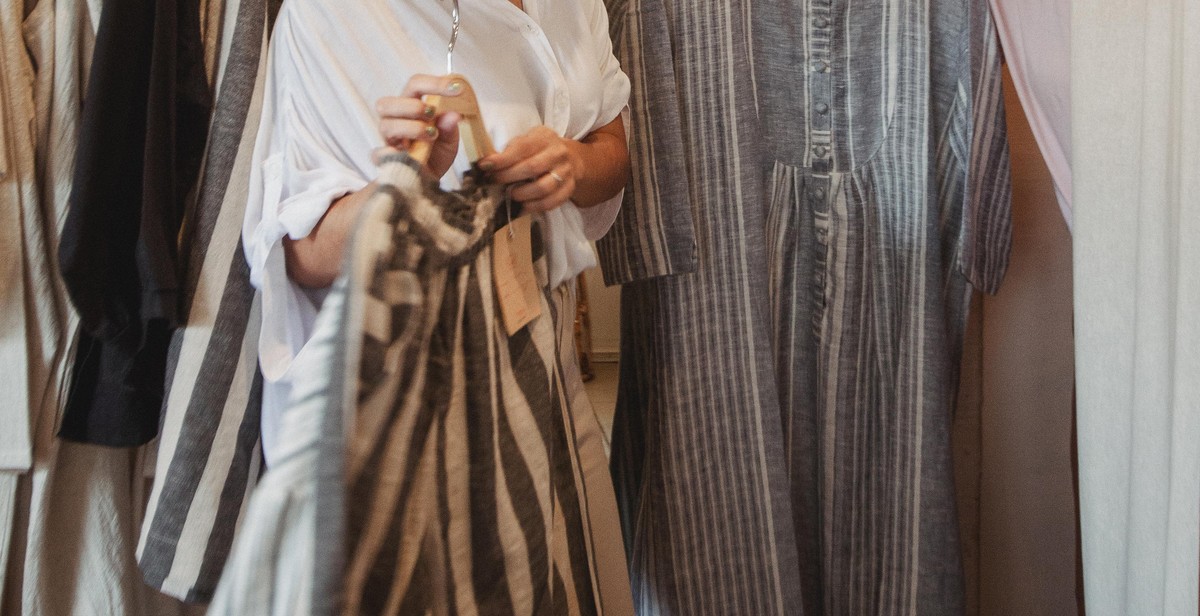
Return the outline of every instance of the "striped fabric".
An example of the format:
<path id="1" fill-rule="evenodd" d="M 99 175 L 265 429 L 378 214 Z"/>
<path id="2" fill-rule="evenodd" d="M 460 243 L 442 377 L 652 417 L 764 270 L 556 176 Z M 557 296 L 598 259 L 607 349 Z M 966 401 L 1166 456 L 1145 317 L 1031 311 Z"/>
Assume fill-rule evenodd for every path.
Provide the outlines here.
<path id="1" fill-rule="evenodd" d="M 693 171 L 684 157 L 675 155 L 683 139 L 679 93 L 673 66 L 657 59 L 672 55 L 673 41 L 662 1 L 608 0 L 606 4 L 610 15 L 610 27 L 614 50 L 631 80 L 630 108 L 637 111 L 637 117 L 627 124 L 632 175 L 624 195 L 623 205 L 608 234 L 597 242 L 605 284 L 613 285 L 660 276 L 694 272 L 697 266 L 696 241 L 692 212 L 689 174 Z"/>
<path id="2" fill-rule="evenodd" d="M 187 324 L 174 333 L 168 361 L 167 386 L 154 484 L 138 550 L 139 563 L 148 584 L 168 594 L 188 601 L 205 602 L 211 597 L 231 547 L 246 495 L 253 486 L 259 467 L 258 439 L 261 380 L 257 367 L 258 316 L 256 298 L 249 279 L 240 239 L 252 152 L 261 102 L 268 2 L 262 0 L 226 0 L 218 94 L 198 200 L 191 213 L 186 236 L 189 301 Z"/>
<path id="3" fill-rule="evenodd" d="M 368 276 L 350 291 L 366 290 L 354 319 L 362 322 L 356 416 L 347 443 L 347 543 L 344 612 L 378 614 L 602 614 L 589 544 L 591 536 L 579 459 L 574 450 L 573 427 L 557 367 L 556 341 L 548 296 L 542 306 L 546 315 L 509 338 L 497 317 L 492 278 L 490 240 L 499 191 L 470 187 L 435 202 L 422 196 L 417 168 L 400 161 L 384 164 L 380 175 L 393 183 L 368 208 L 359 233 L 355 262 Z M 543 285 L 547 275 L 539 240 L 533 249 Z"/>
<path id="4" fill-rule="evenodd" d="M 679 92 L 683 138 L 672 148 L 658 149 L 687 163 L 700 266 L 694 275 L 637 282 L 624 288 L 622 377 L 613 442 L 613 466 L 628 536 L 636 604 L 641 614 L 959 614 L 965 611 L 950 453 L 950 422 L 970 286 L 994 292 L 1002 278 L 1010 245 L 1008 167 L 997 48 L 986 3 L 980 0 L 881 0 L 866 11 L 846 0 L 713 0 L 689 3 L 645 0 L 623 14 L 647 16 L 664 4 L 673 53 L 650 53 L 662 43 L 644 40 L 620 58 L 636 85 L 637 65 L 671 61 Z M 743 61 L 751 39 L 753 66 Z"/>
<path id="5" fill-rule="evenodd" d="M 765 244 L 761 141 L 756 121 L 748 37 L 748 3 L 733 0 L 676 2 L 632 0 L 622 13 L 609 13 L 618 34 L 623 19 L 653 19 L 659 23 L 642 25 L 639 38 L 614 36 L 618 57 L 633 81 L 632 134 L 642 132 L 638 122 L 649 114 L 643 102 L 669 95 L 678 97 L 678 139 L 653 152 L 657 158 L 675 158 L 687 171 L 687 183 L 681 195 L 694 221 L 698 266 L 695 273 L 627 283 L 622 289 L 621 373 L 612 441 L 612 466 L 625 532 L 636 611 L 640 615 L 801 615 L 798 557 L 792 524 L 785 449 L 772 353 Z M 639 75 L 638 66 L 655 65 L 675 83 L 676 93 Z M 649 209 L 677 202 L 633 201 L 626 208 Z M 653 215 L 672 220 L 677 212 L 665 210 Z M 646 153 L 634 151 L 633 161 L 645 160 Z M 603 255 L 613 249 L 610 244 L 600 246 Z"/>
<path id="6" fill-rule="evenodd" d="M 378 190 L 364 208 L 348 269 L 324 304 L 305 354 L 296 359 L 297 385 L 284 418 L 280 461 L 273 465 L 254 494 L 244 528 L 209 614 L 600 614 L 633 615 L 614 498 L 604 465 L 599 425 L 586 402 L 573 357 L 572 327 L 559 316 L 573 314 L 574 294 L 564 287 L 543 294 L 542 315 L 511 338 L 505 333 L 494 298 L 490 243 L 500 192 L 477 186 L 468 178 L 462 191 L 444 194 L 419 179 L 418 166 L 403 153 L 381 160 Z M 547 282 L 546 262 L 536 229 L 534 251 L 539 282 Z"/>

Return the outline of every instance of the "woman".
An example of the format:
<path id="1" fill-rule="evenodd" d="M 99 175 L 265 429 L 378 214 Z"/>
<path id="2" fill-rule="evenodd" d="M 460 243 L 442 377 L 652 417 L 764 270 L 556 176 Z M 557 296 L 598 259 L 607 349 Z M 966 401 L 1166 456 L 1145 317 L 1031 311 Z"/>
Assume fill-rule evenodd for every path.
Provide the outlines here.
<path id="1" fill-rule="evenodd" d="M 262 128 L 258 136 L 243 239 L 254 285 L 262 292 L 261 368 L 264 376 L 263 449 L 269 467 L 295 448 L 292 425 L 282 431 L 295 376 L 293 366 L 302 364 L 324 296 L 339 272 L 345 247 L 377 173 L 372 153 L 385 145 L 402 149 L 418 139 L 433 142 L 433 151 L 425 170 L 447 190 L 458 188 L 469 163 L 458 147 L 457 114 L 438 114 L 421 102 L 422 95 L 455 96 L 462 84 L 441 75 L 451 23 L 450 5 L 436 1 L 359 0 L 351 3 L 288 0 L 277 19 L 271 45 Z M 628 168 L 622 113 L 628 99 L 629 83 L 612 54 L 606 15 L 600 0 L 578 2 L 462 0 L 461 31 L 453 54 L 454 70 L 469 78 L 497 153 L 478 162 L 493 182 L 511 185 L 511 197 L 539 219 L 555 315 L 573 313 L 573 278 L 596 261 L 588 241 L 603 235 L 615 217 Z M 632 614 L 615 504 L 597 422 L 580 387 L 569 328 L 554 325 L 559 334 L 556 370 L 561 373 L 567 405 L 587 536 L 586 571 L 573 571 L 575 587 L 583 580 L 590 588 L 570 613 Z M 542 599 L 523 595 L 530 583 L 510 580 L 513 612 L 524 613 Z"/>

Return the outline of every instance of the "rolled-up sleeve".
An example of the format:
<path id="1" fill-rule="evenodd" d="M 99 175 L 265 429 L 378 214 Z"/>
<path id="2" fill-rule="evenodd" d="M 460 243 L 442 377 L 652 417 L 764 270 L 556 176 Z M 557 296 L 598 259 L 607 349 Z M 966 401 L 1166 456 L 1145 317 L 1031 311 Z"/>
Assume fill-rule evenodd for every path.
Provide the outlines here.
<path id="1" fill-rule="evenodd" d="M 319 80 L 320 71 L 311 69 L 317 50 L 306 49 L 292 31 L 290 22 L 280 21 L 271 45 L 262 121 L 256 142 L 243 231 L 243 241 L 252 283 L 262 293 L 263 325 L 260 341 L 260 364 L 267 380 L 279 380 L 310 336 L 309 328 L 319 308 L 313 294 L 293 283 L 288 277 L 283 248 L 283 238 L 302 239 L 310 233 L 336 199 L 365 187 L 370 182 L 335 142 L 337 115 L 317 113 L 312 96 L 329 91 L 329 85 Z"/>
<path id="2" fill-rule="evenodd" d="M 628 104 L 630 93 L 630 81 L 613 52 L 613 47 L 609 32 L 609 17 L 601 0 L 589 0 L 588 5 L 592 49 L 598 69 L 598 75 L 601 85 L 601 103 L 597 123 L 590 129 L 593 131 L 610 123 L 619 116 L 624 116 L 627 142 L 629 137 Z M 580 208 L 583 231 L 588 240 L 595 241 L 604 236 L 613 224 L 620 210 L 624 194 L 623 189 L 608 200 L 588 208 Z"/>

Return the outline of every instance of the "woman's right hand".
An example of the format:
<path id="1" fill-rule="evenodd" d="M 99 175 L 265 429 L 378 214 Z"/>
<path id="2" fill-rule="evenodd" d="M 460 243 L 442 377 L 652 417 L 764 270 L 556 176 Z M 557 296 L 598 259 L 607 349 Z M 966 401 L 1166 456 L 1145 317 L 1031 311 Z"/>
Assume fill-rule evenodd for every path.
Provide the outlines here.
<path id="1" fill-rule="evenodd" d="M 457 155 L 459 144 L 459 133 L 458 126 L 461 116 L 453 112 L 439 114 L 420 99 L 426 95 L 456 96 L 462 92 L 462 85 L 451 76 L 418 75 L 411 77 L 400 96 L 386 97 L 377 100 L 376 107 L 380 119 L 379 130 L 385 144 L 393 148 L 406 149 L 415 140 L 432 142 L 433 146 L 426 168 L 435 178 L 439 178 L 448 171 Z"/>

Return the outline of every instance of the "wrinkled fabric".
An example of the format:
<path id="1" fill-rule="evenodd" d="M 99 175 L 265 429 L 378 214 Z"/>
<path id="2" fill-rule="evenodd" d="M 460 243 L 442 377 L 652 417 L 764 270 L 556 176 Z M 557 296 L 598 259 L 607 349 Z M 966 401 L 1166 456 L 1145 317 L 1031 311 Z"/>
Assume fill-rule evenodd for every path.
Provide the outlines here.
<path id="1" fill-rule="evenodd" d="M 653 150 L 651 159 L 676 158 L 686 164 L 699 266 L 693 274 L 653 278 L 624 286 L 622 302 L 622 371 L 613 441 L 613 468 L 626 532 L 637 609 L 646 614 L 960 614 L 965 608 L 950 445 L 951 418 L 970 289 L 995 292 L 1005 272 L 1010 242 L 1009 179 L 998 42 L 986 4 L 975 0 L 942 0 L 920 5 L 900 0 L 877 3 L 871 11 L 842 0 L 757 0 L 753 3 L 646 1 L 611 4 L 620 58 L 640 84 L 634 67 L 669 63 L 646 74 L 674 74 L 682 139 Z M 631 100 L 653 105 L 671 90 L 654 83 Z M 645 38 L 665 27 L 671 53 L 654 53 L 665 43 Z M 635 105 L 633 135 L 658 128 L 636 124 L 646 110 Z M 656 202 L 632 203 L 652 217 Z"/>
<path id="2" fill-rule="evenodd" d="M 1200 4 L 1187 0 L 1115 3 L 1079 0 L 1072 4 L 1072 56 L 1075 213 L 1074 242 L 1079 488 L 1084 590 L 1088 616 L 1139 614 L 1197 614 L 1200 573 L 1200 358 L 1200 187 Z"/>
<path id="3" fill-rule="evenodd" d="M 501 188 L 479 186 L 468 178 L 461 193 L 442 193 L 419 178 L 419 166 L 404 154 L 383 160 L 377 191 L 365 205 L 344 272 L 322 308 L 308 352 L 297 359 L 298 380 L 285 421 L 284 447 L 253 498 L 247 523 L 212 608 L 213 614 L 477 614 L 632 614 L 623 555 L 614 539 L 619 531 L 611 485 L 604 467 L 599 425 L 582 392 L 573 352 L 573 292 L 567 286 L 542 294 L 540 317 L 510 337 L 498 313 L 491 273 L 491 236 L 508 213 L 499 208 Z M 546 256 L 535 228 L 533 252 L 540 287 L 548 283 Z"/>
<path id="4" fill-rule="evenodd" d="M 81 103 L 100 2 L 77 0 L 41 0 L 31 5 L 21 30 L 20 2 L 0 6 L 4 68 L 0 78 L 0 122 L 4 153 L 21 152 L 20 177 L 33 191 L 11 201 L 8 180 L 19 176 L 6 173 L 0 180 L 0 212 L 20 214 L 21 222 L 11 229 L 20 233 L 27 254 L 13 257 L 26 279 L 14 288 L 25 290 L 26 307 L 20 330 L 0 330 L 1 347 L 20 339 L 29 370 L 6 370 L 5 374 L 20 378 L 21 385 L 0 389 L 4 399 L 0 412 L 12 412 L 16 417 L 4 417 L 4 436 L 20 435 L 27 438 L 22 466 L 5 457 L 0 475 L 0 565 L 3 569 L 1 614 L 17 616 L 72 616 L 80 614 L 165 615 L 176 613 L 179 606 L 144 587 L 133 559 L 135 531 L 145 493 L 143 474 L 147 452 L 65 443 L 55 438 L 71 364 L 70 353 L 77 321 L 56 270 L 56 250 L 72 180 Z M 10 124 L 13 66 L 27 66 L 26 114 L 20 124 Z M 17 366 L 4 357 L 5 367 Z M 0 156 L 7 163 L 17 159 Z"/>
<path id="5" fill-rule="evenodd" d="M 146 444 L 157 435 L 170 330 L 179 322 L 181 282 L 177 247 L 186 201 L 197 179 L 211 108 L 200 29 L 200 0 L 145 2 L 138 0 L 107 0 L 96 33 L 95 49 L 81 125 L 69 208 L 58 247 L 59 269 L 82 324 L 76 361 L 60 434 L 73 441 L 121 447 Z"/>
<path id="6" fill-rule="evenodd" d="M 444 74 L 450 3 L 431 0 L 404 4 L 374 0 L 345 4 L 310 2 L 284 4 L 272 38 L 262 124 L 256 148 L 243 236 L 253 284 L 261 291 L 263 317 L 259 351 L 264 379 L 263 450 L 270 465 L 279 423 L 293 381 L 287 372 L 309 337 L 323 293 L 295 285 L 287 275 L 282 240 L 307 237 L 335 199 L 365 187 L 377 174 L 371 153 L 382 144 L 375 104 L 380 97 L 399 95 L 412 74 Z M 512 4 L 490 0 L 465 0 L 462 4 L 462 24 L 454 56 L 455 69 L 471 79 L 495 147 L 502 150 L 509 140 L 543 124 L 563 136 L 579 139 L 614 120 L 626 105 L 629 82 L 611 52 L 606 15 L 599 0 L 567 4 L 529 0 L 522 11 Z M 589 240 L 601 236 L 611 223 L 621 202 L 617 199 L 585 209 L 568 204 L 542 216 L 551 282 L 561 284 L 596 263 Z M 470 167 L 463 150 L 442 182 L 447 191 L 457 187 L 458 177 Z"/>
<path id="7" fill-rule="evenodd" d="M 154 484 L 138 548 L 138 559 L 147 584 L 186 601 L 205 602 L 211 598 L 232 545 L 248 494 L 255 484 L 261 464 L 258 446 L 262 380 L 258 372 L 257 351 L 260 317 L 241 243 L 241 228 L 247 196 L 253 145 L 262 108 L 268 9 L 266 0 L 225 0 L 224 23 L 209 26 L 221 33 L 214 45 L 220 49 L 214 69 L 218 94 L 200 187 L 184 233 L 186 283 L 184 292 L 185 322 L 174 332 L 167 362 L 167 381 Z"/>

